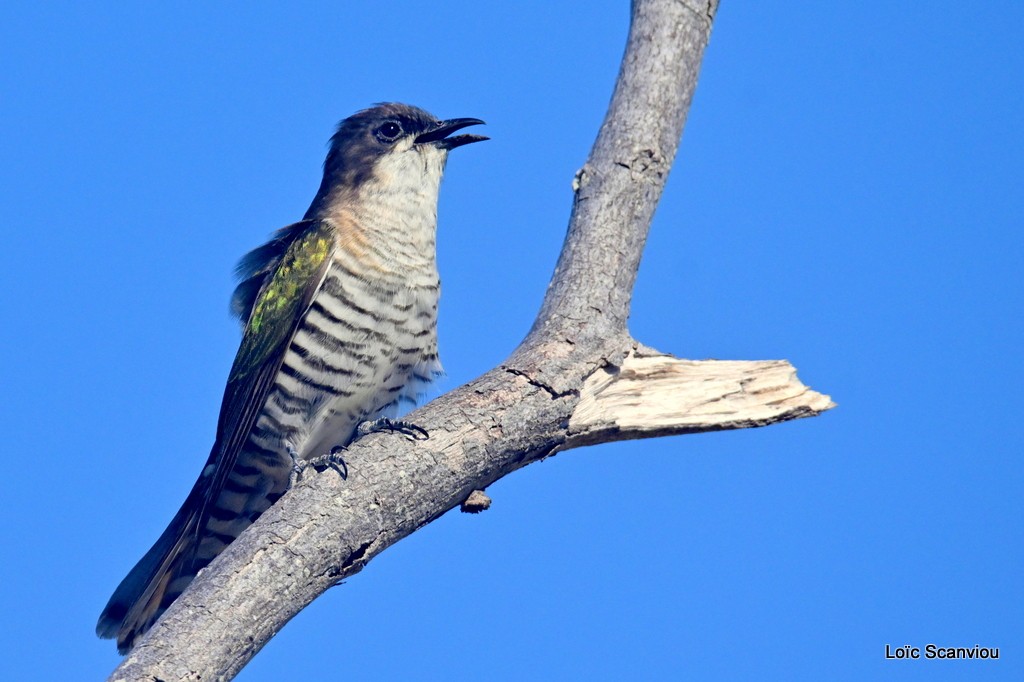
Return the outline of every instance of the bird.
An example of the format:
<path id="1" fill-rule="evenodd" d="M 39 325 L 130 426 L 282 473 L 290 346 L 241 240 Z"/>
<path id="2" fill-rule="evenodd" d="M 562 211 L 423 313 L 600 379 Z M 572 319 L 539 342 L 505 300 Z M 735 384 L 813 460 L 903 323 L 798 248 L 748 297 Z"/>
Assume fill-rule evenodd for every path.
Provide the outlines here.
<path id="1" fill-rule="evenodd" d="M 119 584 L 99 617 L 95 632 L 102 638 L 116 638 L 118 651 L 125 655 L 206 565 L 285 493 L 306 464 L 328 457 L 367 431 L 411 426 L 391 419 L 400 403 L 415 402 L 442 371 L 437 349 L 437 311 L 440 285 L 436 264 L 436 228 L 439 187 L 450 150 L 489 138 L 453 132 L 485 122 L 475 118 L 438 119 L 421 108 L 399 103 L 381 103 L 342 120 L 330 141 L 321 184 L 302 220 L 277 231 L 268 242 L 246 254 L 237 265 L 238 282 L 230 307 L 243 326 L 241 342 L 229 373 L 210 455 L 188 497 L 158 540 Z"/>

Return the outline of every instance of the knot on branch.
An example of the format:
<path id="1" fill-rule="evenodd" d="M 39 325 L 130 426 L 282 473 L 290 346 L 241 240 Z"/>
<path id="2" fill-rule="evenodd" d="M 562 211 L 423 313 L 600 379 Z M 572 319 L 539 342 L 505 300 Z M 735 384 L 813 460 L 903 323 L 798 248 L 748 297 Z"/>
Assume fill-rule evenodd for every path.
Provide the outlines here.
<path id="1" fill-rule="evenodd" d="M 586 165 L 582 166 L 574 175 L 572 183 L 572 188 L 574 193 L 578 193 L 585 184 L 588 179 L 588 169 Z"/>
<path id="2" fill-rule="evenodd" d="M 615 165 L 627 169 L 635 179 L 651 182 L 662 182 L 667 171 L 668 165 L 666 158 L 653 149 L 640 149 L 629 161 L 615 161 Z"/>
<path id="3" fill-rule="evenodd" d="M 373 542 L 369 541 L 361 544 L 353 550 L 337 569 L 337 574 L 331 577 L 342 577 L 352 572 L 352 569 L 358 565 L 361 568 L 366 562 L 366 555 Z"/>
<path id="4" fill-rule="evenodd" d="M 464 513 L 468 513 L 475 514 L 487 510 L 491 505 L 492 500 L 481 490 L 474 490 L 460 506 L 460 510 Z"/>

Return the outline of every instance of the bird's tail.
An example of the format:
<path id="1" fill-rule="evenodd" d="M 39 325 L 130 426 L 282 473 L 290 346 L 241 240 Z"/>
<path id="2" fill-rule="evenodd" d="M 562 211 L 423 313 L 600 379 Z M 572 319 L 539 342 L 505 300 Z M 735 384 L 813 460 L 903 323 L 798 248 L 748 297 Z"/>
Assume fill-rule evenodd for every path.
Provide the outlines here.
<path id="1" fill-rule="evenodd" d="M 194 560 L 199 539 L 197 526 L 202 507 L 204 480 L 200 478 L 179 511 L 151 549 L 140 560 L 118 586 L 101 614 L 96 627 L 97 634 L 102 638 L 116 638 L 119 653 L 125 654 L 131 649 L 136 639 L 146 632 L 192 580 L 200 568 Z"/>

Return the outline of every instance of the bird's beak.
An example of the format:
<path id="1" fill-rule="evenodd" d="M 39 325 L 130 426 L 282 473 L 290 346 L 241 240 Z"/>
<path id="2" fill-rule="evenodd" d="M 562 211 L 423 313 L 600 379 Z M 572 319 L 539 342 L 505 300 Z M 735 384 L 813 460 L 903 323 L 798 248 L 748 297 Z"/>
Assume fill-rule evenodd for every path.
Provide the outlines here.
<path id="1" fill-rule="evenodd" d="M 456 118 L 439 122 L 415 139 L 415 143 L 434 143 L 436 147 L 449 150 L 464 145 L 489 139 L 488 137 L 468 134 L 449 137 L 452 133 L 468 126 L 484 124 L 482 120 L 474 118 Z"/>

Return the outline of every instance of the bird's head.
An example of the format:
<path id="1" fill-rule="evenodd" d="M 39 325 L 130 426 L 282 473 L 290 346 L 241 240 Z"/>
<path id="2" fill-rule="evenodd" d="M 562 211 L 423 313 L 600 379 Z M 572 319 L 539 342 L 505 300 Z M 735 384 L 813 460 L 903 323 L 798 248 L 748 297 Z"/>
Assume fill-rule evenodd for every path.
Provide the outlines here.
<path id="1" fill-rule="evenodd" d="M 484 123 L 477 118 L 459 118 L 440 120 L 422 109 L 401 103 L 385 103 L 361 111 L 343 120 L 331 140 L 330 149 L 324 164 L 324 177 L 321 194 L 338 194 L 339 190 L 347 194 L 358 190 L 366 183 L 401 188 L 408 186 L 437 186 L 449 151 L 457 147 L 489 139 L 485 136 L 454 133 L 466 127 Z"/>

